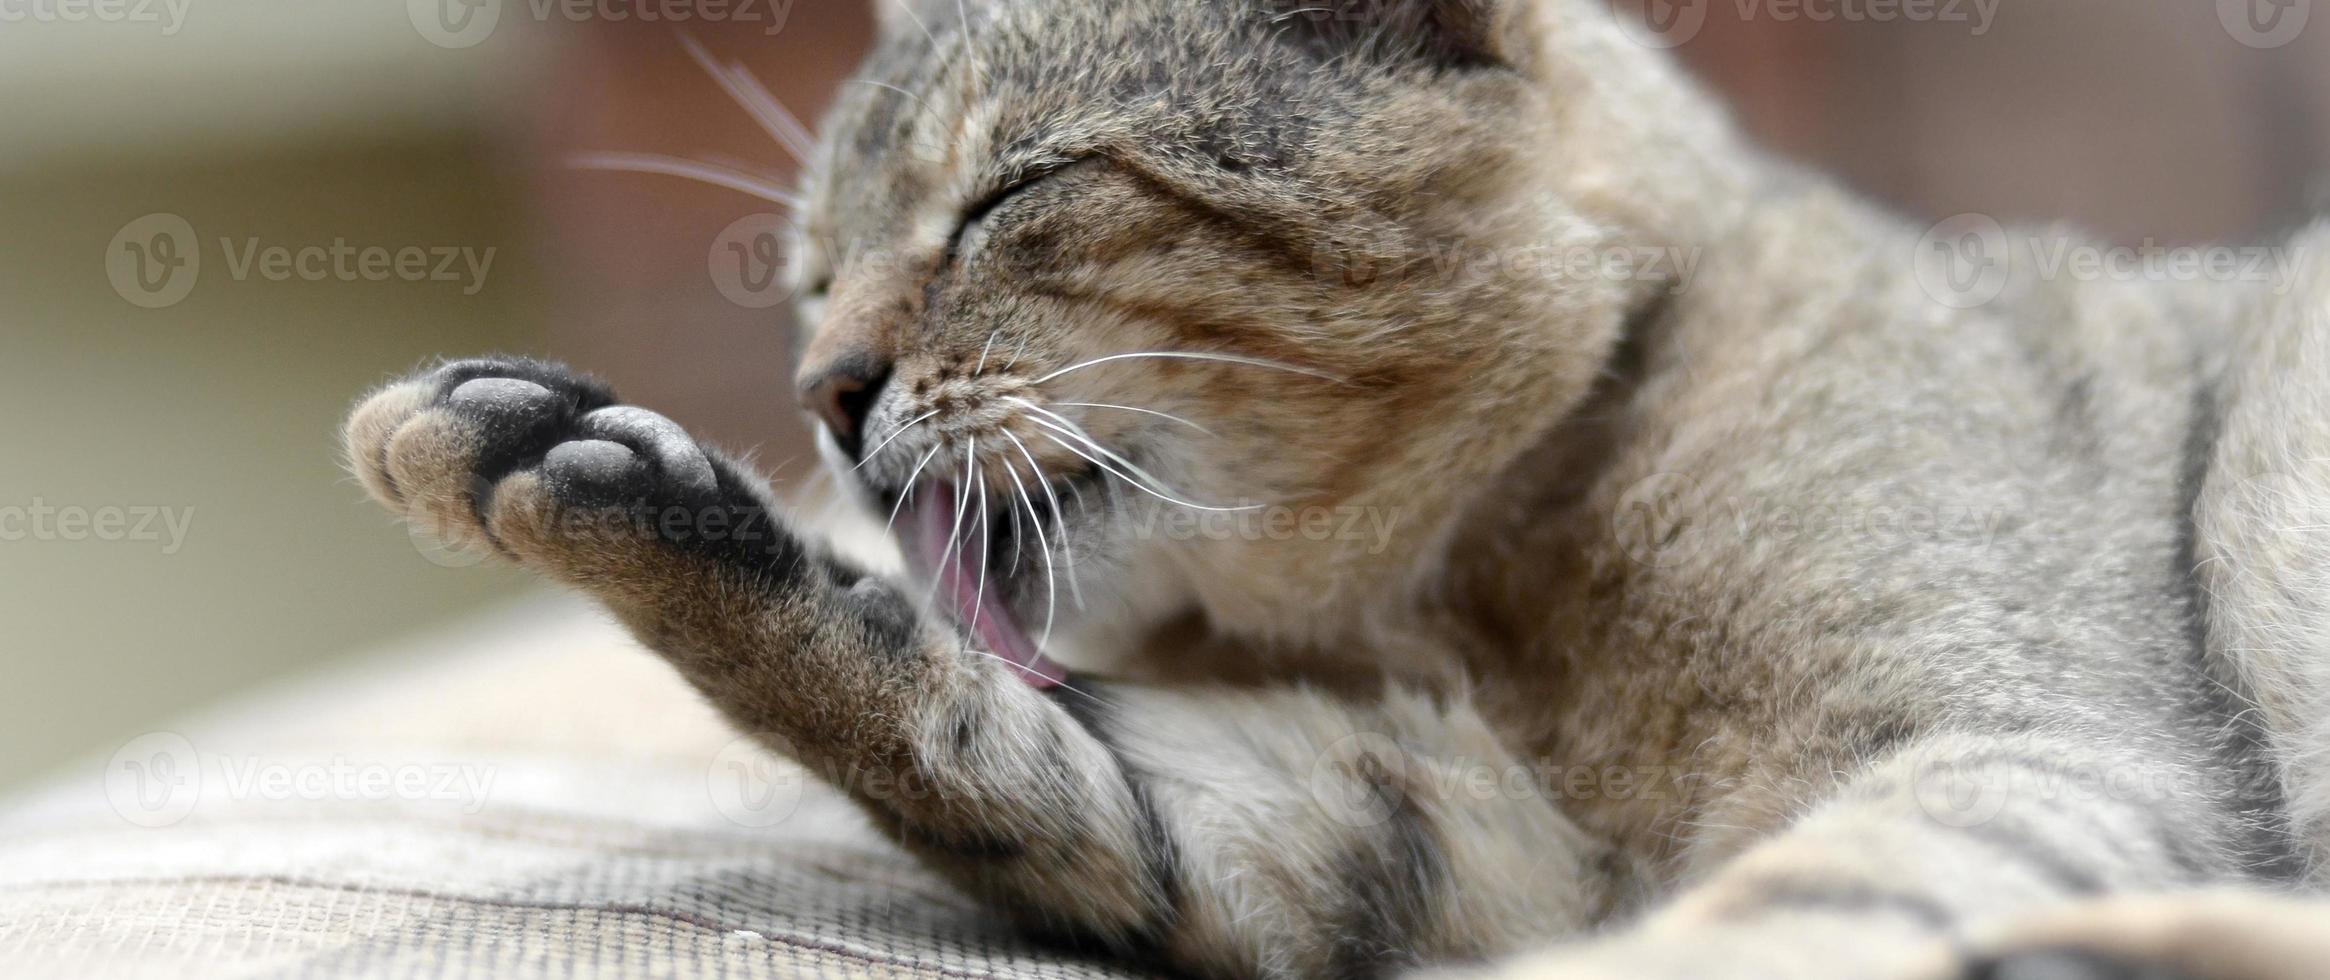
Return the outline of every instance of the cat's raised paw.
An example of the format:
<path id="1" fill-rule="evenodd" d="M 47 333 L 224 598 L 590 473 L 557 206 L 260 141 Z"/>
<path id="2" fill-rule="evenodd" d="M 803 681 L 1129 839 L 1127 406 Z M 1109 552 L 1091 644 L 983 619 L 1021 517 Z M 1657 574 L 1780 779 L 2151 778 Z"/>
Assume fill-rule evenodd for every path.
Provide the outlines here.
<path id="1" fill-rule="evenodd" d="M 687 553 L 766 567 L 772 559 L 791 564 L 799 549 L 770 513 L 754 482 L 671 420 L 647 410 L 618 403 L 606 385 L 558 365 L 524 359 L 486 359 L 451 363 L 386 387 L 359 405 L 347 425 L 345 439 L 351 468 L 376 499 L 430 535 L 455 547 L 492 549 L 560 578 L 598 581 L 655 570 L 639 566 Z"/>

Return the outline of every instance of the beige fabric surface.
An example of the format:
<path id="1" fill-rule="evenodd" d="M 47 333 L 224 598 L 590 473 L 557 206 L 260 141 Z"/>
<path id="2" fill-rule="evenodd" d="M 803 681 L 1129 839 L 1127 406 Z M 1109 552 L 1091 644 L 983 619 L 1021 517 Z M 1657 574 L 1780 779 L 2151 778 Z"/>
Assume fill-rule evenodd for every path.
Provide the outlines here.
<path id="1" fill-rule="evenodd" d="M 0 975 L 34 977 L 496 976 L 1114 978 L 1131 972 L 1029 945 L 875 837 L 850 807 L 729 732 L 672 674 L 584 606 L 546 600 L 127 743 L 111 755 L 66 768 L 52 785 L 0 807 Z"/>

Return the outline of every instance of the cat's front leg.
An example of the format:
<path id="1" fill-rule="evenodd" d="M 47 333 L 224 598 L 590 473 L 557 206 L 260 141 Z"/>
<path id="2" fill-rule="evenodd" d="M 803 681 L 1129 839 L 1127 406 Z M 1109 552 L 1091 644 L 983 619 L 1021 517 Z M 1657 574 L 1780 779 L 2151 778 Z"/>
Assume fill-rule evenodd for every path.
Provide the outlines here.
<path id="1" fill-rule="evenodd" d="M 1608 860 L 1540 793 L 1512 791 L 1523 772 L 1464 704 L 1396 693 L 1359 703 L 1307 690 L 1167 690 L 1081 681 L 1043 691 L 925 617 L 904 584 L 865 574 L 786 530 L 757 480 L 657 415 L 617 405 L 606 388 L 549 365 L 516 360 L 454 363 L 384 390 L 359 408 L 347 432 L 353 469 L 385 504 L 450 539 L 476 542 L 598 597 L 729 717 L 853 795 L 905 847 L 1033 927 L 1223 976 L 1352 976 L 1425 961 L 1488 955 L 1580 929 L 1609 903 Z"/>

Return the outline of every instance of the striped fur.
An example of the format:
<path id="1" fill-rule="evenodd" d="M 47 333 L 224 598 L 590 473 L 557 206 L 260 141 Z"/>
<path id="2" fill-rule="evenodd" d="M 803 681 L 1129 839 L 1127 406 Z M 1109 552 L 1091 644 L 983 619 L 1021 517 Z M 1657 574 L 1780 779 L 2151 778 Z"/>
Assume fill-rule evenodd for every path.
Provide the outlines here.
<path id="1" fill-rule="evenodd" d="M 1354 977 L 1440 968 L 1546 978 L 1896 978 L 2074 976 L 2277 980 L 2330 973 L 2330 955 L 2303 934 L 2330 916 L 2266 893 L 2301 886 L 2330 841 L 2330 438 L 2330 259 L 2314 255 L 2281 283 L 2193 283 L 2048 275 L 2073 232 L 2006 228 L 1994 298 L 1957 304 L 1921 275 L 1920 228 L 1758 156 L 1674 69 L 1585 0 L 1347 0 L 1198 4 L 1172 0 L 883 0 L 884 42 L 834 112 L 803 198 L 804 377 L 880 365 L 861 433 L 825 442 L 844 486 L 877 521 L 914 486 L 944 479 L 990 499 L 964 539 L 1020 623 L 1057 622 L 1048 651 L 1081 672 L 1041 692 L 980 651 L 881 555 L 853 559 L 781 514 L 749 471 L 564 368 L 508 359 L 439 366 L 372 396 L 349 423 L 351 465 L 391 509 L 597 595 L 736 723 L 827 776 L 907 847 L 1041 933 L 1215 977 Z M 1665 256 L 1624 270 L 1528 264 L 1578 255 Z M 2287 242 L 2289 255 L 2330 248 L 2320 230 Z"/>

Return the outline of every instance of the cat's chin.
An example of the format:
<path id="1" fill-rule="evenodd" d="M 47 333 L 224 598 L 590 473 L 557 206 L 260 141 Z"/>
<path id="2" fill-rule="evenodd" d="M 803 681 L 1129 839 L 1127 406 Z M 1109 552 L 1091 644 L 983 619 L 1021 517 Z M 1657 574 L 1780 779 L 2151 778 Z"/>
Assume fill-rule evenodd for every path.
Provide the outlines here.
<path id="1" fill-rule="evenodd" d="M 1065 681 L 1066 669 L 1047 656 L 1010 608 L 1009 596 L 1016 590 L 991 566 L 993 550 L 987 546 L 974 550 L 966 545 L 973 540 L 990 541 L 984 534 L 974 539 L 963 524 L 983 520 L 979 514 L 965 511 L 958 488 L 948 483 L 928 483 L 915 488 L 906 504 L 899 537 L 906 562 L 917 579 L 933 587 L 940 608 L 967 634 L 976 648 L 1010 665 L 1018 676 L 1037 689 L 1058 687 Z"/>

